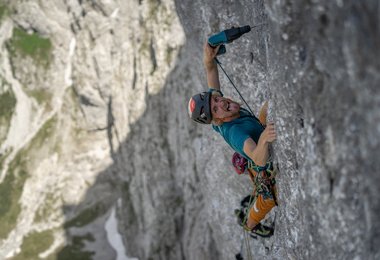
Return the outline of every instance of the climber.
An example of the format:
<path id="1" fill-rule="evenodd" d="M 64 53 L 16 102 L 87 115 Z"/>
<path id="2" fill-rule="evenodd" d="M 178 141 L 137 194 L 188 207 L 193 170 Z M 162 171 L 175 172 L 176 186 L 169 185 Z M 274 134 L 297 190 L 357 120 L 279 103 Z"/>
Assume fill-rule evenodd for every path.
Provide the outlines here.
<path id="1" fill-rule="evenodd" d="M 219 46 L 215 48 L 210 47 L 206 42 L 204 46 L 203 60 L 206 71 L 209 90 L 195 95 L 190 98 L 188 105 L 188 110 L 190 118 L 199 123 L 204 124 L 212 124 L 212 128 L 221 135 L 224 139 L 233 149 L 244 157 L 256 167 L 256 172 L 250 171 L 255 176 L 265 170 L 269 156 L 268 145 L 276 139 L 276 135 L 273 123 L 268 123 L 265 128 L 256 117 L 247 110 L 241 107 L 239 103 L 223 96 L 221 91 L 217 64 L 215 59 Z M 265 195 L 259 194 L 249 212 L 248 219 L 243 225 L 245 229 L 264 237 L 269 236 L 273 234 L 273 229 L 267 226 L 259 224 L 260 222 L 275 205 L 275 199 L 270 193 Z M 260 117 L 266 119 L 267 103 L 261 108 Z"/>

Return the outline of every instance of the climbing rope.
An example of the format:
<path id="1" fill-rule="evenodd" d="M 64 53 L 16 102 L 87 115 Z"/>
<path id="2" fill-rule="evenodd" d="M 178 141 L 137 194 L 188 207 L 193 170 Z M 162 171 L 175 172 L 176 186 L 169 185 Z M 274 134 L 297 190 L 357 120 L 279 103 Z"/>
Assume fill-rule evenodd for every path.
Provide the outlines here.
<path id="1" fill-rule="evenodd" d="M 275 177 L 276 173 L 273 167 L 272 162 L 268 162 L 265 166 L 257 166 L 252 162 L 248 160 L 248 169 L 251 169 L 257 172 L 254 176 L 249 170 L 250 176 L 252 180 L 253 190 L 253 197 L 251 195 L 248 203 L 248 207 L 246 207 L 242 224 L 247 254 L 247 259 L 252 260 L 252 253 L 248 233 L 249 232 L 244 226 L 247 222 L 249 216 L 249 212 L 253 205 L 259 194 L 261 194 L 265 197 L 272 196 L 277 206 L 277 201 L 275 191 L 272 189 L 275 184 Z"/>
<path id="2" fill-rule="evenodd" d="M 244 230 L 243 233 L 244 231 L 245 244 L 246 242 L 247 255 L 248 259 L 251 260 L 253 259 L 251 250 L 249 241 L 248 232 Z"/>
<path id="3" fill-rule="evenodd" d="M 239 95 L 240 97 L 243 101 L 251 113 L 253 116 L 254 114 L 249 106 L 245 100 L 242 96 L 240 92 L 230 78 L 222 66 L 220 61 L 216 58 L 214 58 L 216 62 L 222 70 L 224 74 L 225 74 L 228 79 Z"/>
<path id="4" fill-rule="evenodd" d="M 251 249 L 250 244 L 248 233 L 249 231 L 244 228 L 245 223 L 247 223 L 248 215 L 249 217 L 249 212 L 256 198 L 256 188 L 254 182 L 253 185 L 254 190 L 253 192 L 254 196 L 250 196 L 249 202 L 248 203 L 248 207 L 246 208 L 246 212 L 244 212 L 244 217 L 242 225 L 244 237 L 246 248 L 248 260 L 252 260 L 252 253 Z"/>
<path id="5" fill-rule="evenodd" d="M 249 242 L 248 231 L 244 227 L 244 225 L 247 221 L 249 215 L 249 211 L 253 205 L 254 201 L 258 198 L 258 194 L 263 194 L 264 197 L 272 195 L 277 206 L 276 196 L 272 188 L 273 185 L 275 185 L 275 174 L 274 174 L 272 162 L 270 161 L 264 166 L 259 166 L 254 163 L 250 160 L 248 160 L 248 169 L 251 169 L 258 173 L 254 177 L 252 173 L 250 174 L 253 184 L 254 189 L 253 196 L 250 196 L 249 205 L 246 212 L 244 212 L 243 226 L 244 238 L 246 246 L 248 260 L 253 260 Z M 235 89 L 253 117 L 264 127 L 260 120 L 256 117 L 248 104 L 245 100 L 242 95 L 226 72 L 222 66 L 220 61 L 216 58 L 214 58 L 216 62 L 219 66 L 234 88 Z M 261 173 L 266 174 L 263 177 Z"/>

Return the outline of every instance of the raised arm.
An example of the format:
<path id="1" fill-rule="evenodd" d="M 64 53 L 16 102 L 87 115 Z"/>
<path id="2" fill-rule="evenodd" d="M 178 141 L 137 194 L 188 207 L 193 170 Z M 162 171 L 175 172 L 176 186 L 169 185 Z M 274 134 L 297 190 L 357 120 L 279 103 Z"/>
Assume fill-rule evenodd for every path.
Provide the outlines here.
<path id="1" fill-rule="evenodd" d="M 269 143 L 273 142 L 276 138 L 276 134 L 274 129 L 274 125 L 273 123 L 269 123 L 266 128 L 262 133 L 258 141 L 257 146 L 255 143 L 252 138 L 248 138 L 244 143 L 243 149 L 246 155 L 250 157 L 256 165 L 261 166 L 265 166 L 269 156 L 269 152 L 268 147 L 269 147 Z"/>
<path id="2" fill-rule="evenodd" d="M 216 62 L 214 59 L 219 49 L 219 46 L 215 48 L 210 47 L 207 42 L 206 42 L 204 46 L 204 65 L 206 70 L 208 87 L 220 90 L 220 86 L 218 70 Z"/>

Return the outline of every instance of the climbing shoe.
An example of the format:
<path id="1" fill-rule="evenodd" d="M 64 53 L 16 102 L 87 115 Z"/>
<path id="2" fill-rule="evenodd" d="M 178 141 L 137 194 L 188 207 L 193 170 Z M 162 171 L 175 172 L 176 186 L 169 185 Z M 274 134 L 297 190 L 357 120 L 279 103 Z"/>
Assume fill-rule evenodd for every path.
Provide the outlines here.
<path id="1" fill-rule="evenodd" d="M 241 226 L 247 231 L 251 233 L 251 235 L 257 235 L 263 237 L 269 237 L 273 235 L 274 233 L 274 228 L 264 225 L 263 225 L 260 223 L 256 225 L 253 229 L 250 229 L 246 224 L 246 216 L 245 218 L 246 212 L 243 211 L 245 210 L 239 209 L 235 209 L 235 216 L 237 217 L 237 221 L 240 226 Z"/>
<path id="2" fill-rule="evenodd" d="M 262 237 L 269 237 L 273 235 L 274 231 L 275 230 L 271 227 L 264 225 L 263 225 L 260 223 L 258 223 L 251 231 L 252 233 Z"/>
<path id="3" fill-rule="evenodd" d="M 244 222 L 246 221 L 245 216 L 246 215 L 244 211 L 241 209 L 235 209 L 234 213 L 235 213 L 236 218 L 237 216 L 237 222 L 240 226 L 244 226 Z"/>

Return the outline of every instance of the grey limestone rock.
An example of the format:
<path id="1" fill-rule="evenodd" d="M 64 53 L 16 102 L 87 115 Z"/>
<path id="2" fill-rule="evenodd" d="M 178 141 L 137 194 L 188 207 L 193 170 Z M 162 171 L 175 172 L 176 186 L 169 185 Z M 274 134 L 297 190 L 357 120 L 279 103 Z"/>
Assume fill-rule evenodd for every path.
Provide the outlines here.
<path id="1" fill-rule="evenodd" d="M 0 258 L 31 259 L 45 258 L 70 259 L 234 259 L 239 252 L 247 259 L 279 259 L 380 259 L 380 203 L 378 191 L 380 184 L 380 96 L 379 92 L 380 6 L 378 1 L 261 1 L 141 1 L 100 0 L 96 1 L 17 1 L 0 1 L 0 81 L 0 97 L 10 101 L 1 104 L 1 155 Z M 278 138 L 271 148 L 275 162 L 280 171 L 278 177 L 279 205 L 268 216 L 266 222 L 276 221 L 275 235 L 268 239 L 249 239 L 247 244 L 234 216 L 241 199 L 253 190 L 249 179 L 235 174 L 230 162 L 233 152 L 210 126 L 201 126 L 190 121 L 187 114 L 187 103 L 190 96 L 207 88 L 202 61 L 202 46 L 209 35 L 238 25 L 252 25 L 252 31 L 227 46 L 227 52 L 219 59 L 253 110 L 257 112 L 265 101 L 269 100 L 269 120 L 275 122 Z M 31 44 L 30 36 L 52 45 L 45 50 L 48 56 L 25 54 L 14 35 L 18 33 Z M 220 72 L 223 93 L 237 100 L 238 96 L 225 76 Z M 115 217 L 118 231 L 107 229 Z M 39 61 L 40 57 L 49 57 L 46 64 Z M 110 237 L 120 239 L 118 247 Z"/>

